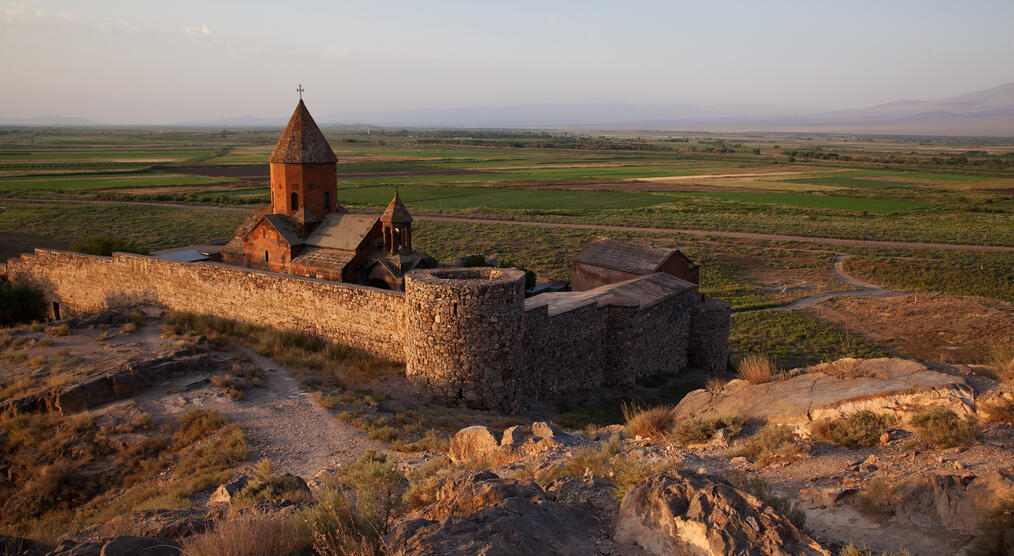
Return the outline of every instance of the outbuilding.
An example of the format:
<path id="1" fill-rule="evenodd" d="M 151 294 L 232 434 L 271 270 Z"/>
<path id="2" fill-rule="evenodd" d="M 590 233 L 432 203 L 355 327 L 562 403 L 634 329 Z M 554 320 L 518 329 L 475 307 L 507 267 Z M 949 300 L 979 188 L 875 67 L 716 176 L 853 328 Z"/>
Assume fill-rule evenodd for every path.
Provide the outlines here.
<path id="1" fill-rule="evenodd" d="M 657 272 L 663 272 L 695 284 L 699 282 L 699 266 L 677 249 L 660 248 L 642 243 L 621 241 L 603 237 L 593 241 L 580 251 L 574 259 L 571 278 L 571 286 L 574 291 L 583 291 Z"/>

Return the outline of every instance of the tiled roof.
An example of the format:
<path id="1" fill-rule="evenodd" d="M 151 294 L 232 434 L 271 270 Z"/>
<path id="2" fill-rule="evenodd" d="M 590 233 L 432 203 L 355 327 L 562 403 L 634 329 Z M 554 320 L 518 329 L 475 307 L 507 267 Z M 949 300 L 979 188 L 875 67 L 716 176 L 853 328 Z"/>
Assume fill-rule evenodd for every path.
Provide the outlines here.
<path id="1" fill-rule="evenodd" d="M 292 264 L 310 267 L 335 269 L 341 271 L 353 258 L 355 253 L 324 248 L 311 247 L 307 247 L 301 254 L 291 260 Z"/>
<path id="2" fill-rule="evenodd" d="M 317 164 L 336 163 L 337 159 L 327 141 L 313 119 L 301 98 L 286 127 L 282 133 L 269 159 L 270 163 L 298 164 L 303 163 Z"/>
<path id="3" fill-rule="evenodd" d="M 413 220 L 408 210 L 400 199 L 397 190 L 394 197 L 386 209 L 380 219 L 385 222 L 398 223 L 409 223 Z"/>
<path id="4" fill-rule="evenodd" d="M 271 212 L 271 206 L 263 206 L 256 209 L 247 216 L 237 229 L 234 235 L 235 238 L 243 238 L 250 234 L 264 216 Z"/>
<path id="5" fill-rule="evenodd" d="M 345 214 L 328 214 L 312 233 L 302 242 L 307 245 L 325 248 L 351 251 L 355 250 L 378 221 L 377 216 Z"/>
<path id="6" fill-rule="evenodd" d="M 274 227 L 286 242 L 291 246 L 303 244 L 303 242 L 290 218 L 286 216 L 277 214 L 270 214 L 265 216 L 265 220 Z"/>
<path id="7" fill-rule="evenodd" d="M 540 294 L 527 299 L 525 303 L 525 309 L 529 310 L 546 305 L 551 316 L 594 303 L 600 307 L 614 306 L 647 308 L 670 296 L 691 289 L 695 289 L 696 285 L 666 273 L 653 273 L 647 275 L 581 292 L 556 292 Z"/>
<path id="8" fill-rule="evenodd" d="M 627 242 L 604 238 L 598 238 L 581 250 L 575 258 L 574 262 L 637 274 L 649 274 L 657 271 L 664 262 L 678 250 L 672 249 L 664 249 L 637 242 Z"/>

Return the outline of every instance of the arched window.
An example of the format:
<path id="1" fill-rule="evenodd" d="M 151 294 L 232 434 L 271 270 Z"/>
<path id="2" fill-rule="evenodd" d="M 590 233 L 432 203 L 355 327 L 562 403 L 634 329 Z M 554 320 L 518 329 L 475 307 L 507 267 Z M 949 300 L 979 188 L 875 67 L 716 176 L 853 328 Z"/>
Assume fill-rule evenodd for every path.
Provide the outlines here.
<path id="1" fill-rule="evenodd" d="M 296 212 L 299 208 L 299 204 L 298 193 L 296 192 L 292 192 L 291 195 L 291 210 Z"/>
<path id="2" fill-rule="evenodd" d="M 324 192 L 324 204 L 325 212 L 330 212 L 330 203 L 329 192 Z"/>

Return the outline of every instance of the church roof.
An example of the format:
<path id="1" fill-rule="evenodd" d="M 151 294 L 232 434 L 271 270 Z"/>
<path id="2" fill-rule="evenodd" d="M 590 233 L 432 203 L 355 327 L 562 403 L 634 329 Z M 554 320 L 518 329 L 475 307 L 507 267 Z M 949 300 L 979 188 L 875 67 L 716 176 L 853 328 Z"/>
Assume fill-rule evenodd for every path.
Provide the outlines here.
<path id="1" fill-rule="evenodd" d="M 352 251 L 358 247 L 378 221 L 376 216 L 345 214 L 331 214 L 327 215 L 318 227 L 302 242 L 307 245 L 324 248 Z"/>
<path id="2" fill-rule="evenodd" d="M 412 222 L 412 217 L 405 206 L 400 199 L 397 191 L 395 191 L 395 195 L 381 217 L 381 220 L 385 222 L 400 223 L 408 223 Z"/>
<path id="3" fill-rule="evenodd" d="M 653 273 L 624 281 L 605 285 L 591 290 L 576 292 L 553 292 L 540 294 L 525 300 L 525 311 L 546 306 L 550 316 L 559 314 L 591 304 L 601 307 L 619 307 L 646 308 L 674 295 L 696 288 L 696 285 L 666 273 Z"/>
<path id="4" fill-rule="evenodd" d="M 301 98 L 286 127 L 282 133 L 269 159 L 269 163 L 297 164 L 304 163 L 313 164 L 336 163 L 337 159 L 327 141 L 313 119 Z"/>
<path id="5" fill-rule="evenodd" d="M 291 260 L 292 264 L 301 266 L 333 269 L 337 270 L 341 270 L 351 262 L 356 254 L 352 252 L 342 251 L 331 249 L 312 247 L 307 247 L 296 257 Z"/>
<path id="6" fill-rule="evenodd" d="M 620 241 L 607 238 L 598 238 L 590 243 L 578 253 L 574 260 L 575 262 L 637 274 L 648 274 L 658 271 L 661 266 L 675 254 L 680 252 L 675 249 L 658 248 L 638 242 L 632 242 Z"/>
<path id="7" fill-rule="evenodd" d="M 298 245 L 302 243 L 301 239 L 295 228 L 293 227 L 291 219 L 283 215 L 275 214 L 267 214 L 264 218 L 270 225 L 274 227 L 282 238 L 291 246 Z"/>

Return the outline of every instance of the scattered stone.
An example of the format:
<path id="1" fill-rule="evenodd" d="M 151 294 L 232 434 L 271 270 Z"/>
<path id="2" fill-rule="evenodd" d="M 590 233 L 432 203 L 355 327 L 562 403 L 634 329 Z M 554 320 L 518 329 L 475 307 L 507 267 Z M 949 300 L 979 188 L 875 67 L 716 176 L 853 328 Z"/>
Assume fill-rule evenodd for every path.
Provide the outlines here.
<path id="1" fill-rule="evenodd" d="M 209 506 L 219 504 L 230 505 L 234 497 L 238 495 L 249 482 L 249 478 L 245 475 L 239 475 L 232 478 L 228 482 L 221 485 L 213 492 L 207 503 Z"/>
<path id="2" fill-rule="evenodd" d="M 730 554 L 803 555 L 818 555 L 831 556 L 829 552 L 770 507 L 719 478 L 678 470 L 669 473 L 652 476 L 633 487 L 621 503 L 615 538 L 617 542 L 636 545 L 650 554 L 689 554 L 715 556 Z"/>
<path id="3" fill-rule="evenodd" d="M 489 430 L 485 426 L 477 425 L 459 430 L 452 439 L 449 448 L 448 455 L 453 463 L 459 463 L 471 460 L 478 461 L 487 458 L 499 448 L 500 444 Z"/>
<path id="4" fill-rule="evenodd" d="M 886 431 L 881 435 L 880 440 L 881 444 L 888 444 L 891 440 L 892 438 L 890 432 Z"/>

